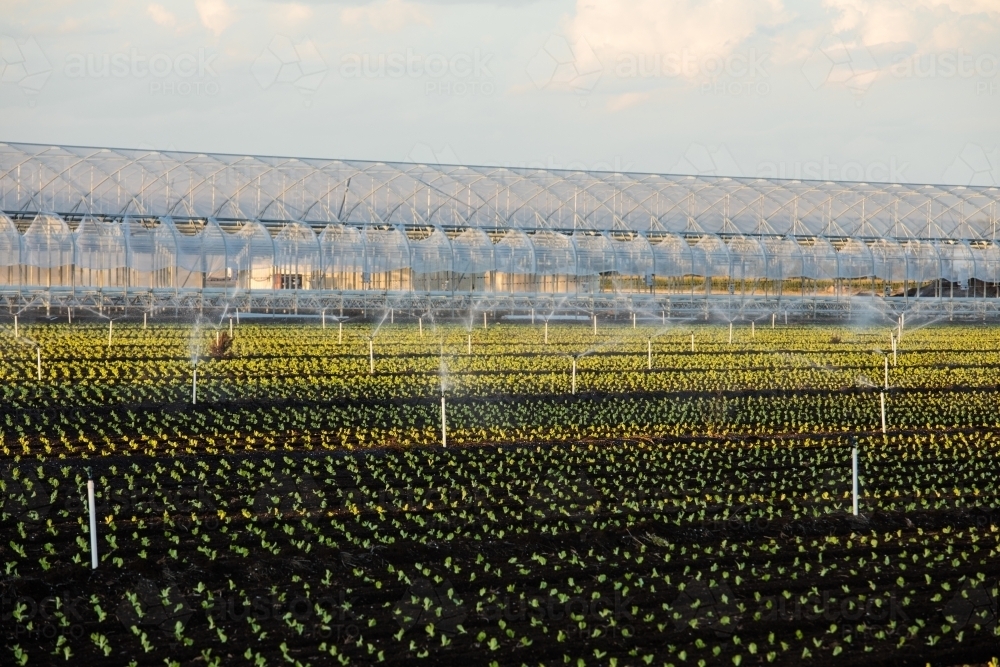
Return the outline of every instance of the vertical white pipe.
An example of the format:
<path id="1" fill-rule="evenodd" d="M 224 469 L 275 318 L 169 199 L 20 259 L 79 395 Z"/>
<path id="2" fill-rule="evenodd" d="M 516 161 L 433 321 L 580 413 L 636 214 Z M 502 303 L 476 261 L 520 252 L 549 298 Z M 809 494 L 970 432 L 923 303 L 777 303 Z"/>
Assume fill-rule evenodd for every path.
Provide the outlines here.
<path id="1" fill-rule="evenodd" d="M 71 324 L 72 324 L 72 308 L 68 308 L 68 323 Z"/>
<path id="2" fill-rule="evenodd" d="M 394 324 L 394 309 L 390 308 L 390 324 Z"/>
<path id="3" fill-rule="evenodd" d="M 575 356 L 572 360 L 571 385 L 571 393 L 575 395 L 576 391 L 576 359 Z"/>
<path id="4" fill-rule="evenodd" d="M 373 346 L 373 341 L 370 337 L 369 342 L 369 353 L 370 369 L 370 373 L 373 374 L 374 372 Z"/>
<path id="5" fill-rule="evenodd" d="M 19 324 L 18 317 L 16 314 L 14 317 L 14 337 L 17 338 L 19 337 Z"/>
<path id="6" fill-rule="evenodd" d="M 787 325 L 788 323 L 788 310 L 784 311 L 784 324 Z"/>
<path id="7" fill-rule="evenodd" d="M 231 339 L 233 336 L 233 319 L 229 317 L 229 335 Z"/>
<path id="8" fill-rule="evenodd" d="M 665 326 L 665 311 L 661 311 L 661 325 Z"/>
<path id="9" fill-rule="evenodd" d="M 471 334 L 469 334 L 467 338 L 467 354 L 471 355 L 472 351 L 471 342 Z"/>
<path id="10" fill-rule="evenodd" d="M 533 307 L 530 312 L 531 312 L 531 324 L 534 325 L 535 323 L 535 311 Z"/>
<path id="11" fill-rule="evenodd" d="M 633 311 L 632 316 L 632 321 L 633 329 L 637 328 L 636 327 L 636 315 Z"/>
<path id="12" fill-rule="evenodd" d="M 651 339 L 647 339 L 647 369 L 651 371 L 652 365 L 652 354 Z"/>
<path id="13" fill-rule="evenodd" d="M 755 322 L 753 321 L 751 321 L 751 330 L 752 338 L 755 339 Z"/>
<path id="14" fill-rule="evenodd" d="M 147 313 L 143 313 L 143 330 L 147 330 Z"/>
<path id="15" fill-rule="evenodd" d="M 487 330 L 487 314 L 485 311 L 483 314 L 483 326 L 484 330 Z"/>
<path id="16" fill-rule="evenodd" d="M 112 339 L 113 321 L 109 319 L 108 341 L 108 347 L 110 348 L 112 344 Z"/>
<path id="17" fill-rule="evenodd" d="M 338 322 L 338 344 L 342 344 L 342 322 Z"/>
<path id="18" fill-rule="evenodd" d="M 544 324 L 544 343 L 548 345 L 548 326 L 547 319 Z"/>
<path id="19" fill-rule="evenodd" d="M 423 337 L 422 318 L 423 317 L 418 317 L 418 320 L 419 334 L 421 338 Z"/>
<path id="20" fill-rule="evenodd" d="M 881 411 L 881 419 L 882 429 L 884 436 L 886 433 L 886 423 L 885 400 L 885 393 L 881 391 L 880 395 Z"/>
<path id="21" fill-rule="evenodd" d="M 237 308 L 235 312 L 236 317 L 236 321 L 237 327 L 240 323 L 239 318 L 239 311 Z"/>
<path id="22" fill-rule="evenodd" d="M 446 414 L 446 401 L 444 393 L 442 391 L 441 400 L 441 430 L 442 446 L 447 447 L 447 437 Z"/>
<path id="23" fill-rule="evenodd" d="M 325 316 L 325 310 L 321 310 L 321 317 L 322 329 L 324 329 L 324 331 L 326 327 Z"/>
<path id="24" fill-rule="evenodd" d="M 596 336 L 597 334 L 597 316 L 598 315 L 594 314 L 593 319 L 593 335 Z"/>
<path id="25" fill-rule="evenodd" d="M 888 356 L 886 356 L 884 360 L 884 388 L 888 390 L 888 366 L 889 368 L 888 360 Z"/>
<path id="26" fill-rule="evenodd" d="M 729 344 L 731 345 L 733 341 L 733 326 L 732 322 L 730 322 L 729 327 Z"/>
<path id="27" fill-rule="evenodd" d="M 221 338 L 221 331 L 217 330 L 216 334 L 216 342 L 217 348 L 220 344 Z"/>
<path id="28" fill-rule="evenodd" d="M 691 335 L 691 352 L 695 352 L 695 335 L 693 332 Z"/>
<path id="29" fill-rule="evenodd" d="M 775 325 L 776 313 L 772 313 L 772 317 L 771 328 L 774 329 L 775 327 Z"/>
<path id="30" fill-rule="evenodd" d="M 898 340 L 893 346 L 893 366 L 896 366 L 897 362 L 897 356 Z"/>
<path id="31" fill-rule="evenodd" d="M 40 347 L 36 347 L 37 376 L 37 380 L 41 383 L 42 377 L 41 356 L 40 351 Z"/>
<path id="32" fill-rule="evenodd" d="M 192 404 L 195 405 L 197 404 L 197 361 L 193 370 L 192 383 Z"/>
<path id="33" fill-rule="evenodd" d="M 859 504 L 858 491 L 859 487 L 858 472 L 858 451 L 857 442 L 855 441 L 852 446 L 852 490 L 853 512 L 854 517 L 858 515 Z"/>
<path id="34" fill-rule="evenodd" d="M 98 565 L 97 521 L 96 516 L 95 489 L 94 481 L 89 479 L 87 485 L 90 534 L 91 558 L 92 569 L 96 569 Z"/>

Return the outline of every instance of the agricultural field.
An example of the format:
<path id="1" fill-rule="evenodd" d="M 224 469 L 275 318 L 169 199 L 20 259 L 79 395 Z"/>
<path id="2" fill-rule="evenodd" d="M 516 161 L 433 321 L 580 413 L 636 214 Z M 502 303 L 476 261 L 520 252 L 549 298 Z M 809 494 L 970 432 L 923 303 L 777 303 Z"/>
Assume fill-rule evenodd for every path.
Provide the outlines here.
<path id="1" fill-rule="evenodd" d="M 890 325 L 859 327 L 674 323 L 530 324 L 378 323 L 239 324 L 197 323 L 38 323 L 0 330 L 0 664 L 317 666 L 335 664 L 519 665 L 983 665 L 999 654 L 1000 470 L 1000 327 L 909 325 L 893 354 Z M 96 488 L 99 567 L 92 570 L 87 495 L 88 474 Z M 852 450 L 858 448 L 859 513 L 853 513 Z"/>

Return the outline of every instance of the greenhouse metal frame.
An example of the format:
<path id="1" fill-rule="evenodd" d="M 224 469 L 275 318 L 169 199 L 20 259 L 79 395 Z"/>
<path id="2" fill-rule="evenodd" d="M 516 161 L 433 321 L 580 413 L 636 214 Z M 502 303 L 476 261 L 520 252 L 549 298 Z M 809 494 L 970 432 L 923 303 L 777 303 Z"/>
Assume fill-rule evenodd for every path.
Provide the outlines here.
<path id="1" fill-rule="evenodd" d="M 658 318 L 758 318 L 779 313 L 812 318 L 848 318 L 905 312 L 964 319 L 1000 315 L 1000 248 L 997 237 L 999 188 L 764 179 L 329 160 L 0 143 L 0 303 L 8 313 L 30 309 L 219 310 L 282 313 L 472 312 L 481 310 L 506 314 L 635 314 Z"/>

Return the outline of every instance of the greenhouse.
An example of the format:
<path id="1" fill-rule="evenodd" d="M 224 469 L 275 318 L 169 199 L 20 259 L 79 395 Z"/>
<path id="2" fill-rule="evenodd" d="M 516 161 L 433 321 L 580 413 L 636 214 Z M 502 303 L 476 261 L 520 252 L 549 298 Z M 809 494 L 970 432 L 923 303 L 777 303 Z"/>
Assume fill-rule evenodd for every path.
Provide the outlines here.
<path id="1" fill-rule="evenodd" d="M 1000 249 L 997 238 L 999 188 L 788 180 L 393 163 L 52 146 L 0 143 L 0 300 L 9 307 L 93 305 L 115 307 L 214 307 L 224 304 L 245 309 L 416 308 L 427 306 L 461 309 L 482 301 L 492 309 L 515 311 L 555 304 L 569 310 L 690 309 L 760 312 L 806 308 L 841 312 L 865 301 L 880 308 L 941 307 L 994 314 L 1000 294 Z"/>

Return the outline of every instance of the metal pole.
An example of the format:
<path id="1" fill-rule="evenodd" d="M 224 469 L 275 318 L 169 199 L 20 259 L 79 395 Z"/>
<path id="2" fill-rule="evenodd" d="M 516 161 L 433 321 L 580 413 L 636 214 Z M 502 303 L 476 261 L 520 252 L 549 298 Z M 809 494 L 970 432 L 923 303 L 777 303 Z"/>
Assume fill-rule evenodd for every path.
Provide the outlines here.
<path id="1" fill-rule="evenodd" d="M 113 321 L 109 320 L 108 342 L 108 347 L 110 348 L 112 343 L 112 339 Z"/>
<path id="2" fill-rule="evenodd" d="M 422 318 L 423 317 L 419 317 L 418 320 L 419 333 L 420 337 L 423 337 Z"/>
<path id="3" fill-rule="evenodd" d="M 193 370 L 192 389 L 192 404 L 195 405 L 197 404 L 197 361 Z"/>
<path id="4" fill-rule="evenodd" d="M 548 326 L 547 319 L 544 324 L 544 343 L 548 345 Z"/>
<path id="5" fill-rule="evenodd" d="M 732 322 L 730 322 L 729 327 L 729 344 L 731 345 L 733 341 L 733 326 Z"/>
<path id="6" fill-rule="evenodd" d="M 326 327 L 325 318 L 325 310 L 321 310 L 321 315 L 322 329 L 326 330 L 325 329 Z"/>
<path id="7" fill-rule="evenodd" d="M 18 317 L 16 314 L 14 317 L 14 335 L 15 339 L 19 337 L 19 324 Z"/>
<path id="8" fill-rule="evenodd" d="M 774 329 L 775 327 L 775 325 L 776 313 L 772 313 L 772 317 L 771 328 Z"/>
<path id="9" fill-rule="evenodd" d="M 632 315 L 632 319 L 633 329 L 637 328 L 636 327 L 636 315 L 633 311 Z"/>
<path id="10" fill-rule="evenodd" d="M 483 326 L 484 330 L 487 330 L 487 314 L 485 311 L 483 314 Z"/>
<path id="11" fill-rule="evenodd" d="M 98 568 L 98 552 L 95 489 L 94 481 L 89 478 L 87 484 L 90 536 L 91 558 L 92 569 Z"/>
<path id="12" fill-rule="evenodd" d="M 231 339 L 233 336 L 233 319 L 229 317 L 229 333 Z"/>
<path id="13" fill-rule="evenodd" d="M 693 332 L 691 335 L 691 352 L 695 352 L 695 335 Z"/>
<path id="14" fill-rule="evenodd" d="M 596 312 L 593 316 L 593 335 L 596 336 L 597 334 L 597 317 Z"/>
<path id="15" fill-rule="evenodd" d="M 342 322 L 338 322 L 338 344 L 342 344 Z"/>
<path id="16" fill-rule="evenodd" d="M 146 330 L 147 328 L 147 313 L 143 313 L 143 329 Z"/>
<path id="17" fill-rule="evenodd" d="M 751 321 L 751 329 L 752 339 L 755 339 L 755 322 L 753 321 Z"/>
<path id="18" fill-rule="evenodd" d="M 859 489 L 858 468 L 858 448 L 857 441 L 855 438 L 852 443 L 852 489 L 853 515 L 857 517 L 859 508 L 859 500 L 858 493 Z"/>
<path id="19" fill-rule="evenodd" d="M 467 338 L 467 354 L 471 355 L 472 351 L 471 344 L 471 334 L 469 334 Z"/>
<path id="20" fill-rule="evenodd" d="M 574 394 L 576 393 L 576 359 L 575 356 L 572 360 L 572 366 L 571 393 Z"/>
<path id="21" fill-rule="evenodd" d="M 651 371 L 652 365 L 652 356 L 651 339 L 647 339 L 647 369 Z"/>
<path id="22" fill-rule="evenodd" d="M 373 341 L 370 337 L 369 342 L 369 353 L 370 369 L 370 373 L 373 374 L 374 372 L 373 348 Z"/>
<path id="23" fill-rule="evenodd" d="M 888 360 L 888 356 L 886 356 L 884 360 L 884 388 L 888 390 L 888 366 L 889 368 Z"/>
<path id="24" fill-rule="evenodd" d="M 42 373 L 41 360 L 40 347 L 36 347 L 37 376 L 37 379 L 40 383 L 42 380 Z"/>

